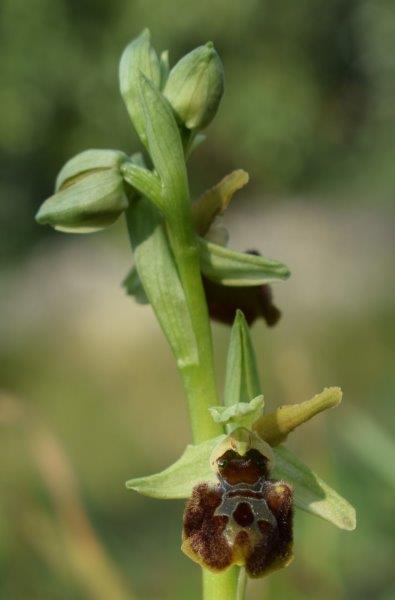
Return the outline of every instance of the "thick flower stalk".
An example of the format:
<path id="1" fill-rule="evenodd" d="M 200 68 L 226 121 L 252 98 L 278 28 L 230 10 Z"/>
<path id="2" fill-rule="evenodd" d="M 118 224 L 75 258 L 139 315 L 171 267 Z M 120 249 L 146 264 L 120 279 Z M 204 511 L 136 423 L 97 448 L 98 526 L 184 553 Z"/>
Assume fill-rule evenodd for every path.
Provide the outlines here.
<path id="1" fill-rule="evenodd" d="M 215 117 L 223 92 L 223 65 L 211 41 L 188 53 L 170 70 L 167 50 L 158 57 L 147 29 L 127 46 L 120 61 L 120 90 L 132 122 L 142 145 L 142 152 L 125 153 L 115 150 L 86 150 L 68 161 L 58 175 L 54 195 L 44 202 L 37 214 L 37 221 L 64 232 L 83 233 L 101 230 L 125 215 L 134 262 L 122 285 L 141 304 L 151 304 L 171 348 L 185 389 L 193 440 L 179 460 L 160 473 L 128 481 L 127 487 L 145 495 L 163 499 L 188 498 L 184 516 L 182 550 L 203 568 L 203 595 L 206 600 L 240 600 L 244 597 L 245 574 L 257 578 L 287 565 L 293 557 L 293 508 L 302 508 L 348 530 L 355 528 L 355 513 L 352 507 L 281 444 L 290 432 L 324 409 L 338 405 L 342 397 L 339 388 L 328 388 L 308 402 L 283 407 L 266 415 L 248 326 L 261 316 L 272 327 L 281 315 L 274 304 L 270 284 L 287 279 L 290 271 L 280 262 L 264 258 L 257 251 L 237 252 L 228 248 L 228 233 L 220 221 L 235 192 L 248 182 L 248 173 L 236 170 L 191 202 L 186 165 L 188 157 L 205 138 L 201 132 Z M 225 388 L 221 405 L 215 383 L 210 317 L 232 325 Z"/>

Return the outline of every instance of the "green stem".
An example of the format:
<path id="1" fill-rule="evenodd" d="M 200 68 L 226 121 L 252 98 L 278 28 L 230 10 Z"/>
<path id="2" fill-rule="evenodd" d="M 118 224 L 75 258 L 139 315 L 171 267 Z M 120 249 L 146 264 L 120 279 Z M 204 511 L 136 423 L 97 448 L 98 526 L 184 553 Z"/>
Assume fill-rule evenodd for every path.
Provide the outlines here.
<path id="1" fill-rule="evenodd" d="M 187 395 L 190 419 L 194 443 L 199 443 L 223 433 L 222 427 L 212 421 L 208 408 L 219 403 L 215 382 L 211 329 L 200 272 L 199 247 L 193 226 L 190 201 L 187 186 L 179 190 L 173 186 L 164 193 L 157 175 L 130 160 L 122 165 L 121 172 L 125 180 L 136 190 L 150 199 L 163 215 L 172 251 L 184 292 L 196 343 L 198 358 L 192 363 L 179 357 L 177 364 Z M 177 199 L 177 212 L 165 210 Z M 129 229 L 132 222 L 127 219 Z M 181 171 L 186 168 L 182 164 Z"/>
<path id="2" fill-rule="evenodd" d="M 215 574 L 207 570 L 203 570 L 203 600 L 242 600 L 244 596 L 238 596 L 238 585 L 239 567 L 233 567 L 223 573 Z"/>
<path id="3" fill-rule="evenodd" d="M 236 600 L 244 600 L 245 596 L 246 587 L 247 581 L 247 577 L 246 572 L 244 567 L 240 567 L 239 570 L 237 589 L 237 591 Z"/>
<path id="4" fill-rule="evenodd" d="M 208 410 L 210 406 L 219 405 L 215 381 L 211 330 L 207 306 L 201 278 L 198 247 L 195 233 L 191 226 L 180 228 L 167 222 L 168 234 L 184 291 L 196 340 L 198 355 L 198 364 L 193 366 L 180 367 L 180 372 L 182 376 L 188 399 L 189 411 L 194 443 L 199 443 L 223 433 L 222 427 L 213 421 Z"/>

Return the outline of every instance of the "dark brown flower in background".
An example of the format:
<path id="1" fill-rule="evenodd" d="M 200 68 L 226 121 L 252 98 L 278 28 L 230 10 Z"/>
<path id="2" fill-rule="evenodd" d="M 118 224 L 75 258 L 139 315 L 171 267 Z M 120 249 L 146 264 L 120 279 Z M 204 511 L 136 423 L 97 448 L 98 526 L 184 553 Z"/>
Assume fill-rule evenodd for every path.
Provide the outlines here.
<path id="1" fill-rule="evenodd" d="M 273 304 L 271 287 L 267 284 L 256 286 L 234 287 L 221 285 L 203 277 L 203 285 L 210 317 L 215 321 L 229 325 L 232 325 L 236 315 L 237 309 L 241 310 L 245 317 L 248 325 L 252 325 L 261 316 L 269 327 L 273 327 L 281 317 L 281 311 Z"/>
<path id="2" fill-rule="evenodd" d="M 261 317 L 265 320 L 266 324 L 271 327 L 277 323 L 281 316 L 280 310 L 273 304 L 271 287 L 267 284 L 259 286 L 243 287 L 224 286 L 213 282 L 203 276 L 203 283 L 210 316 L 213 320 L 223 323 L 231 325 L 234 321 L 235 316 L 238 309 L 242 311 L 248 324 L 251 325 L 257 319 Z"/>
<path id="3" fill-rule="evenodd" d="M 267 284 L 256 286 L 226 286 L 213 282 L 204 276 L 202 277 L 210 317 L 214 320 L 222 323 L 232 325 L 238 309 L 242 311 L 248 324 L 251 325 L 258 318 L 263 318 L 269 327 L 274 326 L 279 320 L 281 316 L 281 312 L 273 303 L 273 296 L 271 286 Z M 260 255 L 256 250 L 247 251 L 248 254 Z"/>

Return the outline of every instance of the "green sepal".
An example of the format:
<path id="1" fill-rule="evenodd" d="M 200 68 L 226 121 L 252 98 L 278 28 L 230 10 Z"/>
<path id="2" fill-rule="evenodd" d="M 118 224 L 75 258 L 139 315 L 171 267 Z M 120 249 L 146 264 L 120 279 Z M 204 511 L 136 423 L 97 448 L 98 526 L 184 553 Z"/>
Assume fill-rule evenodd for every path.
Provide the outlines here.
<path id="1" fill-rule="evenodd" d="M 137 267 L 133 266 L 123 281 L 122 286 L 125 290 L 128 295 L 134 297 L 135 301 L 139 304 L 144 305 L 149 304 L 149 300 L 144 289 L 137 271 Z"/>
<path id="2" fill-rule="evenodd" d="M 59 191 L 63 187 L 71 185 L 75 179 L 93 172 L 104 171 L 102 170 L 112 169 L 116 172 L 120 171 L 121 164 L 127 159 L 127 155 L 121 151 L 102 149 L 89 149 L 76 155 L 66 162 L 58 174 L 56 180 L 55 191 Z"/>
<path id="3" fill-rule="evenodd" d="M 261 389 L 254 351 L 251 339 L 248 325 L 242 312 L 238 310 L 232 327 L 227 358 L 224 395 L 224 402 L 225 406 L 231 406 L 242 402 L 247 403 L 261 394 Z"/>
<path id="4" fill-rule="evenodd" d="M 216 483 L 216 477 L 209 464 L 209 459 L 213 449 L 218 444 L 227 436 L 223 435 L 209 440 L 197 445 L 188 445 L 180 458 L 172 465 L 163 471 L 154 475 L 132 479 L 126 482 L 126 487 L 143 495 L 156 498 L 167 499 L 177 499 L 188 498 L 196 485 L 202 482 L 207 482 Z"/>
<path id="5" fill-rule="evenodd" d="M 294 486 L 294 501 L 296 506 L 333 524 L 342 529 L 351 531 L 355 529 L 356 525 L 356 514 L 353 506 L 329 486 L 311 470 L 296 456 L 289 450 L 283 446 L 278 446 L 273 449 L 276 459 L 275 467 L 271 476 L 278 479 L 283 479 Z"/>
<path id="6" fill-rule="evenodd" d="M 262 395 L 260 395 L 247 402 L 242 401 L 232 404 L 229 406 L 222 406 L 222 405 L 208 408 L 214 421 L 228 427 L 229 432 L 238 427 L 243 427 L 249 429 L 251 429 L 252 424 L 261 416 L 264 405 L 264 400 Z"/>
<path id="7" fill-rule="evenodd" d="M 136 266 L 143 288 L 175 355 L 179 368 L 198 363 L 197 345 L 190 316 L 185 298 L 185 294 L 178 273 L 163 222 L 159 212 L 151 202 L 145 197 L 140 197 L 132 201 L 126 213 L 128 229 L 133 251 Z"/>
<path id="8" fill-rule="evenodd" d="M 290 274 L 289 269 L 282 263 L 259 256 L 246 253 L 242 253 L 234 251 L 222 246 L 207 241 L 199 237 L 199 245 L 201 269 L 203 273 L 206 277 L 214 282 L 227 286 L 255 286 L 272 282 L 279 280 L 284 280 L 288 278 Z"/>
<path id="9" fill-rule="evenodd" d="M 127 109 L 136 131 L 143 145 L 147 147 L 147 137 L 145 127 L 145 118 L 140 98 L 139 79 L 142 73 L 152 82 L 154 86 L 159 87 L 161 82 L 161 69 L 158 57 L 154 49 L 151 44 L 149 30 L 147 28 L 125 48 L 120 61 L 119 70 L 120 90 Z"/>
<path id="10" fill-rule="evenodd" d="M 128 201 L 124 193 L 123 180 L 119 173 L 113 169 L 105 169 L 91 172 L 74 179 L 72 183 L 62 188 L 42 204 L 36 216 L 36 221 L 41 224 L 48 224 L 61 231 L 73 233 L 88 233 L 100 230 L 114 223 L 128 206 Z"/>

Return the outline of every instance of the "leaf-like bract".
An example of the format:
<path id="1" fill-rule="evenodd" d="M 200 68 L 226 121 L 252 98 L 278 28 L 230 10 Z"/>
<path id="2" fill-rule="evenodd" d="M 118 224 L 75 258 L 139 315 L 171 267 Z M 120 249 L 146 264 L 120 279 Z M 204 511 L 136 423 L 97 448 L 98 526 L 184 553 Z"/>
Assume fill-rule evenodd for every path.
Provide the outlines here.
<path id="1" fill-rule="evenodd" d="M 230 286 L 256 286 L 280 280 L 284 280 L 288 278 L 290 273 L 287 267 L 283 264 L 277 261 L 267 259 L 261 256 L 233 251 L 228 248 L 207 241 L 199 237 L 199 244 L 201 268 L 204 275 L 209 279 L 217 283 Z"/>

